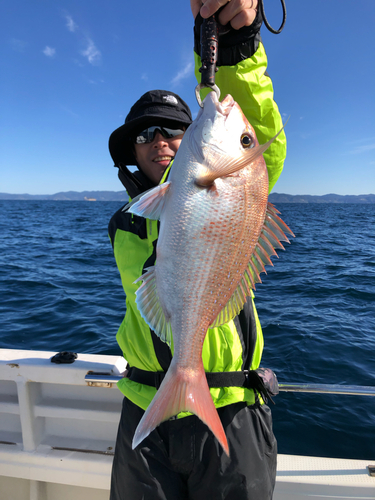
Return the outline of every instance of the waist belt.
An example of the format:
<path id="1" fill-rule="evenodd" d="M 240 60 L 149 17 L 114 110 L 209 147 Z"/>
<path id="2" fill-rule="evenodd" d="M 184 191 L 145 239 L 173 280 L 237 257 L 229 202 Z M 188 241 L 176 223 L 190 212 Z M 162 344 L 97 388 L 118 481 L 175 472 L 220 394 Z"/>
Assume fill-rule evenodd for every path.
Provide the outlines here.
<path id="1" fill-rule="evenodd" d="M 273 404 L 272 396 L 276 396 L 279 392 L 277 378 L 274 372 L 267 368 L 259 368 L 256 370 L 249 370 L 230 372 L 205 372 L 209 388 L 234 387 L 242 387 L 255 390 L 259 392 L 266 403 L 269 398 Z M 126 377 L 135 382 L 154 387 L 159 388 L 167 372 L 155 372 L 147 371 L 134 367 L 129 367 L 127 371 Z"/>

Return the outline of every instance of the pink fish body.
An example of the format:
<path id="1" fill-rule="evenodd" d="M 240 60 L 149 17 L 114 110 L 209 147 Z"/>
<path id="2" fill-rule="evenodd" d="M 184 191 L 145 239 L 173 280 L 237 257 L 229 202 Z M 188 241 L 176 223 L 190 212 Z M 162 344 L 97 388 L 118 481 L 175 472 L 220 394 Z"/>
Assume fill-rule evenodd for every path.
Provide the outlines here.
<path id="1" fill-rule="evenodd" d="M 162 340 L 174 346 L 173 359 L 164 380 L 138 426 L 133 441 L 133 449 L 159 424 L 182 411 L 194 413 L 210 428 L 228 455 L 229 449 L 225 433 L 210 394 L 202 361 L 202 347 L 208 328 L 226 323 L 240 312 L 255 283 L 260 282 L 259 273 L 264 271 L 264 264 L 271 264 L 270 255 L 276 255 L 274 248 L 283 248 L 279 240 L 288 241 L 283 231 L 293 234 L 277 215 L 277 211 L 268 202 L 268 173 L 262 154 L 269 144 L 259 146 L 255 133 L 239 107 L 229 95 L 220 103 L 212 91 L 206 98 L 196 119 L 186 132 L 176 156 L 168 181 L 142 195 L 130 205 L 129 212 L 161 221 L 157 250 L 156 264 L 139 279 L 143 281 L 137 292 L 136 302 L 143 318 Z"/>

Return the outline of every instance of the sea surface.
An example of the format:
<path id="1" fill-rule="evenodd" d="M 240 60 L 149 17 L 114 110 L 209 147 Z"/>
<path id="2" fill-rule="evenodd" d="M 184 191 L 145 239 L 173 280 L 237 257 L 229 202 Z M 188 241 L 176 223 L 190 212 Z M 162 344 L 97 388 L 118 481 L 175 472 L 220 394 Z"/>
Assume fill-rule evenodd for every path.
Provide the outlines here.
<path id="1" fill-rule="evenodd" d="M 296 236 L 268 269 L 256 291 L 256 303 L 265 338 L 265 344 L 262 366 L 270 367 L 276 372 L 280 382 L 336 384 L 375 386 L 375 204 L 281 204 L 277 207 Z M 23 349 L 121 355 L 115 339 L 116 332 L 125 312 L 125 298 L 107 234 L 107 225 L 112 214 L 121 206 L 120 202 L 26 201 L 0 201 L 0 348 Z M 280 453 L 326 456 L 375 460 L 375 397 L 282 393 L 275 398 L 275 407 L 271 404 Z"/>

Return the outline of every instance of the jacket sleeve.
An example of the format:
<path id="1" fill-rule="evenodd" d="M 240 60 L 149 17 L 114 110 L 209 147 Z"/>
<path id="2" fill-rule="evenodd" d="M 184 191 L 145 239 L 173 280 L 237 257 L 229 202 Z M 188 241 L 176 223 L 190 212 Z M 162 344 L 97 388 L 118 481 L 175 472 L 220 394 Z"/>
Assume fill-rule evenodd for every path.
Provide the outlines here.
<path id="1" fill-rule="evenodd" d="M 267 73 L 267 56 L 259 32 L 261 21 L 259 12 L 252 26 L 243 28 L 239 30 L 233 30 L 219 39 L 218 71 L 215 78 L 215 82 L 221 91 L 221 99 L 230 93 L 242 109 L 245 115 L 254 128 L 260 144 L 264 143 L 277 134 L 282 127 L 282 120 L 277 105 L 274 100 L 273 86 L 270 78 Z M 283 130 L 263 155 L 267 166 L 269 177 L 269 191 L 271 191 L 281 173 L 286 155 L 286 138 Z M 202 20 L 198 14 L 195 26 L 195 71 L 198 82 L 200 82 L 200 76 L 199 69 L 201 65 L 200 54 L 199 27 Z M 207 94 L 208 90 L 204 89 L 201 93 L 202 99 Z"/>

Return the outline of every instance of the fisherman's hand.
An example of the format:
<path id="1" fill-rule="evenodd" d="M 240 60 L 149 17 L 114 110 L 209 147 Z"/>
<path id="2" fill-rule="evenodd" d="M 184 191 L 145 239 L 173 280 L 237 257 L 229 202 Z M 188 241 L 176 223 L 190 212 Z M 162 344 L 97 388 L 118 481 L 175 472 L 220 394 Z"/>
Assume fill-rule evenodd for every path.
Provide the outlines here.
<path id="1" fill-rule="evenodd" d="M 195 20 L 199 12 L 203 18 L 208 18 L 216 12 L 223 6 L 225 6 L 220 13 L 218 20 L 223 26 L 230 22 L 232 28 L 237 30 L 245 26 L 250 26 L 253 22 L 256 16 L 257 10 L 258 0 L 190 0 L 191 9 Z"/>

